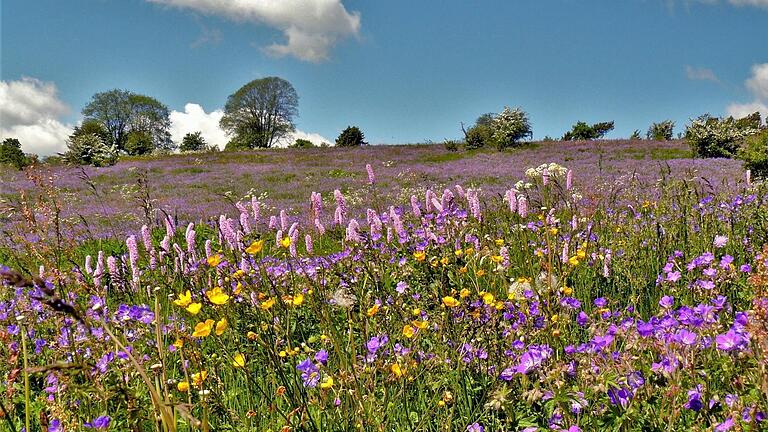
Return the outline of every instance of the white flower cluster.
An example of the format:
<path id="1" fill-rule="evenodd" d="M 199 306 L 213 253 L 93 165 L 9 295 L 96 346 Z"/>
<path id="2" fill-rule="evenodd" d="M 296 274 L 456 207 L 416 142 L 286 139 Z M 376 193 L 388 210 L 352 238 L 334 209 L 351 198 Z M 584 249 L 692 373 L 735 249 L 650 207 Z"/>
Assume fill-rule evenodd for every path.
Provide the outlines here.
<path id="1" fill-rule="evenodd" d="M 542 177 L 545 171 L 549 174 L 550 177 L 560 178 L 565 176 L 568 170 L 567 168 L 553 162 L 548 164 L 546 163 L 542 164 L 535 168 L 528 168 L 525 173 L 526 177 L 533 179 Z"/>
<path id="2" fill-rule="evenodd" d="M 714 121 L 709 117 L 703 116 L 693 120 L 686 130 L 686 138 L 690 140 L 714 140 L 721 142 L 736 141 L 759 132 L 758 129 L 750 127 L 738 127 L 735 120 L 731 117 Z"/>

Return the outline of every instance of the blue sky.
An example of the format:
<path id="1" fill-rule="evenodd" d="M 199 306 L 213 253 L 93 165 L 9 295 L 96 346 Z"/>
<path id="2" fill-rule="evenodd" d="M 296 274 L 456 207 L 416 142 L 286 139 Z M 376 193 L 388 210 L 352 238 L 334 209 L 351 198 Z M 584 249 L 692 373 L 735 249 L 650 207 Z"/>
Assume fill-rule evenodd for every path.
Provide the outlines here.
<path id="1" fill-rule="evenodd" d="M 678 123 L 678 132 L 689 118 L 708 112 L 719 115 L 768 108 L 768 17 L 768 0 L 603 0 L 435 1 L 287 0 L 272 6 L 268 0 L 239 0 L 228 3 L 211 0 L 3 0 L 0 76 L 4 87 L 1 133 L 29 136 L 28 141 L 52 139 L 79 121 L 81 110 L 93 93 L 119 87 L 153 96 L 176 111 L 177 130 L 202 130 L 216 140 L 215 117 L 229 94 L 252 79 L 276 75 L 291 81 L 300 96 L 298 129 L 333 140 L 346 125 L 359 125 L 371 143 L 407 143 L 460 137 L 459 122 L 471 123 L 479 114 L 501 110 L 505 105 L 520 106 L 530 114 L 536 137 L 559 136 L 576 121 L 616 121 L 615 137 L 628 136 L 635 129 L 645 130 L 651 122 L 670 118 Z M 45 153 L 64 144 L 23 142 L 27 148 Z M 7 113 L 11 109 L 37 111 L 25 116 Z"/>

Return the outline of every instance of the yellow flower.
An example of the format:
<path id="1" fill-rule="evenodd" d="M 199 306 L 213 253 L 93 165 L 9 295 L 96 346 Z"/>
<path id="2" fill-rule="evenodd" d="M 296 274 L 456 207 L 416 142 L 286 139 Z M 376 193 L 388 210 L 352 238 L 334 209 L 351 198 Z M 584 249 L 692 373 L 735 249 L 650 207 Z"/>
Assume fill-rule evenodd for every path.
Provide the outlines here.
<path id="1" fill-rule="evenodd" d="M 558 228 L 556 227 L 552 227 L 548 230 L 551 235 L 556 235 L 558 232 Z"/>
<path id="2" fill-rule="evenodd" d="M 403 328 L 403 335 L 407 338 L 411 338 L 415 335 L 416 331 L 416 328 L 410 325 L 406 324 Z"/>
<path id="3" fill-rule="evenodd" d="M 496 246 L 500 246 L 499 247 L 504 245 L 504 240 L 502 239 L 496 239 L 495 242 Z"/>
<path id="4" fill-rule="evenodd" d="M 292 304 L 295 306 L 300 306 L 304 301 L 304 294 L 299 293 L 292 297 Z"/>
<path id="5" fill-rule="evenodd" d="M 464 266 L 459 269 L 460 273 L 467 273 L 468 269 L 466 266 Z"/>
<path id="6" fill-rule="evenodd" d="M 184 293 L 180 294 L 177 295 L 177 299 L 172 302 L 175 304 L 181 307 L 187 307 L 191 302 L 191 294 L 190 290 L 188 290 Z"/>
<path id="7" fill-rule="evenodd" d="M 216 305 L 221 305 L 226 304 L 230 297 L 223 291 L 221 287 L 214 287 L 213 289 L 206 292 L 206 296 L 210 302 Z"/>
<path id="8" fill-rule="evenodd" d="M 394 363 L 390 368 L 392 373 L 398 378 L 403 376 L 404 372 L 400 365 L 398 363 Z"/>
<path id="9" fill-rule="evenodd" d="M 464 254 L 467 255 L 472 255 L 474 252 L 474 248 L 467 248 L 464 250 Z"/>
<path id="10" fill-rule="evenodd" d="M 326 376 L 323 380 L 320 385 L 321 389 L 327 389 L 331 388 L 334 384 L 334 379 L 330 376 Z"/>
<path id="11" fill-rule="evenodd" d="M 234 295 L 238 295 L 242 292 L 243 286 L 241 282 L 238 282 L 233 292 Z"/>
<path id="12" fill-rule="evenodd" d="M 201 322 L 196 325 L 194 331 L 192 335 L 194 337 L 206 337 L 210 335 L 213 325 L 215 321 L 211 319 L 207 319 L 205 322 Z"/>
<path id="13" fill-rule="evenodd" d="M 258 336 L 255 332 L 251 331 L 248 331 L 246 335 L 249 340 L 253 341 L 257 339 L 258 337 Z"/>
<path id="14" fill-rule="evenodd" d="M 440 263 L 444 266 L 448 265 L 449 261 L 449 258 L 447 257 L 443 257 L 442 259 L 441 257 Z"/>
<path id="15" fill-rule="evenodd" d="M 575 256 L 573 256 L 568 259 L 568 263 L 572 266 L 577 266 L 579 263 L 579 261 L 577 257 Z"/>
<path id="16" fill-rule="evenodd" d="M 189 389 L 189 383 L 186 381 L 182 381 L 178 383 L 177 384 L 177 389 L 182 392 L 187 392 Z"/>
<path id="17" fill-rule="evenodd" d="M 454 251 L 455 256 L 457 257 L 461 257 L 463 254 L 464 253 L 462 249 L 458 249 Z"/>
<path id="18" fill-rule="evenodd" d="M 417 251 L 413 253 L 413 256 L 415 260 L 421 262 L 425 260 L 426 256 L 426 255 L 424 251 Z"/>
<path id="19" fill-rule="evenodd" d="M 476 271 L 476 276 L 481 277 L 485 274 L 485 270 L 481 269 Z"/>
<path id="20" fill-rule="evenodd" d="M 493 255 L 492 257 L 491 255 L 491 260 L 495 263 L 500 263 L 503 261 L 503 257 L 499 255 Z"/>
<path id="21" fill-rule="evenodd" d="M 201 310 L 202 304 L 200 303 L 195 302 L 190 304 L 186 307 L 186 309 L 190 314 L 195 315 Z"/>
<path id="22" fill-rule="evenodd" d="M 426 329 L 428 325 L 428 322 L 424 320 L 413 320 L 412 323 L 413 326 L 421 330 Z"/>
<path id="23" fill-rule="evenodd" d="M 246 248 L 245 252 L 251 255 L 254 255 L 260 253 L 263 249 L 264 244 L 264 240 L 259 240 L 251 243 L 251 245 Z"/>
<path id="24" fill-rule="evenodd" d="M 374 316 L 379 310 L 380 308 L 379 304 L 374 304 L 372 307 L 368 308 L 367 312 L 367 316 L 370 317 Z"/>
<path id="25" fill-rule="evenodd" d="M 266 310 L 270 309 L 275 303 L 275 299 L 274 298 L 270 298 L 265 301 L 260 303 L 260 305 L 259 305 L 261 309 Z"/>
<path id="26" fill-rule="evenodd" d="M 482 298 L 483 302 L 487 305 L 490 305 L 494 303 L 495 299 L 494 295 L 486 292 L 482 294 Z"/>
<path id="27" fill-rule="evenodd" d="M 174 346 L 178 349 L 183 347 L 183 340 L 178 338 L 174 341 L 173 346 Z"/>
<path id="28" fill-rule="evenodd" d="M 552 336 L 555 337 L 559 337 L 561 333 L 562 332 L 558 329 L 556 329 L 552 331 Z"/>
<path id="29" fill-rule="evenodd" d="M 207 371 L 203 370 L 200 372 L 192 375 L 193 385 L 200 387 L 207 377 Z"/>
<path id="30" fill-rule="evenodd" d="M 577 258 L 581 260 L 585 258 L 586 257 L 586 253 L 585 250 L 581 249 L 578 249 L 576 255 Z"/>
<path id="31" fill-rule="evenodd" d="M 232 278 L 237 279 L 238 279 L 244 276 L 245 274 L 246 273 L 242 270 L 238 269 L 235 273 L 232 274 Z"/>
<path id="32" fill-rule="evenodd" d="M 559 315 L 555 314 L 551 316 L 550 320 L 553 322 L 558 322 L 559 318 Z"/>
<path id="33" fill-rule="evenodd" d="M 217 336 L 222 334 L 227 328 L 228 327 L 228 323 L 226 318 L 222 318 L 221 320 L 217 322 L 215 329 L 215 332 Z"/>
<path id="34" fill-rule="evenodd" d="M 457 306 L 461 303 L 453 297 L 451 296 L 446 296 L 442 298 L 442 302 L 444 306 L 451 307 L 455 307 Z"/>
<path id="35" fill-rule="evenodd" d="M 238 353 L 234 355 L 232 363 L 234 367 L 241 368 L 245 367 L 245 357 L 242 353 Z"/>
<path id="36" fill-rule="evenodd" d="M 571 287 L 565 286 L 563 288 L 563 294 L 567 295 L 565 296 L 569 296 L 573 293 L 573 289 Z"/>
<path id="37" fill-rule="evenodd" d="M 281 239 L 280 244 L 283 248 L 287 248 L 291 245 L 291 241 L 290 237 L 283 237 L 285 238 Z"/>
<path id="38" fill-rule="evenodd" d="M 469 296 L 470 295 L 470 291 L 467 289 L 465 288 L 461 290 L 459 294 L 461 298 L 465 298 Z"/>
<path id="39" fill-rule="evenodd" d="M 222 259 L 221 255 L 217 254 L 208 257 L 207 262 L 210 267 L 215 267 L 219 265 L 221 263 Z"/>

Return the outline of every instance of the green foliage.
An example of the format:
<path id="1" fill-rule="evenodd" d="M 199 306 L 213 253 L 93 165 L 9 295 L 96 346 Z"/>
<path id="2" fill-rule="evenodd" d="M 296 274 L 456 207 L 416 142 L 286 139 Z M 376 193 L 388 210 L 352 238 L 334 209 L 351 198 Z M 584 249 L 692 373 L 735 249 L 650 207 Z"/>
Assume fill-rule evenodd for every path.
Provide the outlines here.
<path id="1" fill-rule="evenodd" d="M 228 98 L 220 125 L 226 132 L 232 136 L 237 148 L 270 148 L 278 141 L 295 130 L 294 119 L 298 114 L 298 96 L 293 86 L 287 81 L 278 77 L 269 77 L 251 81 L 239 89 Z"/>
<path id="2" fill-rule="evenodd" d="M 456 140 L 450 140 L 446 139 L 445 141 L 444 139 L 444 145 L 445 149 L 449 151 L 454 152 L 458 151 L 460 146 L 460 142 Z"/>
<path id="3" fill-rule="evenodd" d="M 207 144 L 200 131 L 192 133 L 188 133 L 183 137 L 182 142 L 179 149 L 183 152 L 202 151 L 207 149 Z"/>
<path id="4" fill-rule="evenodd" d="M 650 140 L 661 141 L 666 141 L 671 140 L 673 136 L 675 123 L 670 120 L 666 120 L 661 122 L 651 124 L 646 134 L 646 138 Z"/>
<path id="5" fill-rule="evenodd" d="M 694 120 L 686 127 L 685 139 L 697 157 L 717 157 L 732 158 L 737 154 L 741 141 L 745 138 L 758 132 L 760 121 L 759 112 L 741 119 L 737 120 L 732 117 L 722 119 L 705 114 Z"/>
<path id="6" fill-rule="evenodd" d="M 590 140 L 599 139 L 605 136 L 609 132 L 614 129 L 614 121 L 606 122 L 602 122 L 591 125 L 581 121 L 579 121 L 573 125 L 572 130 L 565 133 L 562 138 L 563 141 L 578 140 Z"/>
<path id="7" fill-rule="evenodd" d="M 532 137 L 533 133 L 527 114 L 520 108 L 511 109 L 505 106 L 504 110 L 493 119 L 491 125 L 493 131 L 492 140 L 498 150 L 502 150 L 506 148 L 518 146 L 521 139 L 528 137 Z"/>
<path id="8" fill-rule="evenodd" d="M 127 136 L 127 137 L 124 149 L 129 155 L 133 156 L 150 154 L 153 150 L 154 147 L 152 138 L 148 133 L 141 131 L 131 131 Z"/>
<path id="9" fill-rule="evenodd" d="M 768 128 L 765 128 L 759 133 L 746 138 L 738 153 L 738 158 L 742 160 L 746 169 L 750 169 L 754 177 L 764 179 L 768 178 Z"/>
<path id="10" fill-rule="evenodd" d="M 75 130 L 72 136 L 91 134 L 98 135 L 107 146 L 114 146 L 119 150 L 126 150 L 126 145 L 131 132 L 142 132 L 151 137 L 153 149 L 173 150 L 173 143 L 170 137 L 170 112 L 167 107 L 152 97 L 131 92 L 126 90 L 115 89 L 108 91 L 96 93 L 82 111 L 85 119 L 79 130 Z M 100 125 L 100 129 L 94 125 Z"/>
<path id="11" fill-rule="evenodd" d="M 291 148 L 312 148 L 317 147 L 310 140 L 298 138 L 299 139 L 296 139 L 294 143 L 289 146 Z"/>
<path id="12" fill-rule="evenodd" d="M 343 130 L 336 140 L 336 145 L 339 147 L 356 147 L 367 144 L 364 140 L 364 135 L 362 131 L 356 126 L 349 126 Z"/>
<path id="13" fill-rule="evenodd" d="M 114 165 L 118 158 L 118 149 L 113 145 L 108 145 L 97 134 L 86 134 L 77 136 L 72 139 L 68 142 L 68 151 L 62 156 L 67 163 L 79 165 L 92 165 L 97 167 Z"/>
<path id="14" fill-rule="evenodd" d="M 38 157 L 25 155 L 21 148 L 21 144 L 19 140 L 15 138 L 6 138 L 0 145 L 0 164 L 5 164 L 10 165 L 19 170 L 21 170 L 32 163 Z"/>

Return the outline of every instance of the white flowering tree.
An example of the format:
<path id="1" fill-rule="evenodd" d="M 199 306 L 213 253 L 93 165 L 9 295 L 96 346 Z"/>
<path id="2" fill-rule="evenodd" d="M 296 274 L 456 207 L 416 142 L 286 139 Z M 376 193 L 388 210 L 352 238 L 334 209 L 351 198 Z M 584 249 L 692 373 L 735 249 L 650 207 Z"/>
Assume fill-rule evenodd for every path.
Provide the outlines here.
<path id="1" fill-rule="evenodd" d="M 495 117 L 492 122 L 493 134 L 493 140 L 499 150 L 503 150 L 504 148 L 517 146 L 523 138 L 532 137 L 532 131 L 530 122 L 526 113 L 520 108 L 511 109 L 505 106 L 504 110 Z"/>
<path id="2" fill-rule="evenodd" d="M 737 120 L 732 117 L 722 119 L 705 114 L 694 120 L 686 127 L 685 138 L 697 157 L 721 157 L 730 158 L 736 155 L 744 138 L 758 133 L 760 122 L 758 115 L 756 125 L 752 116 Z"/>
<path id="3" fill-rule="evenodd" d="M 97 134 L 84 134 L 71 139 L 68 144 L 68 151 L 63 155 L 66 161 L 70 163 L 79 165 L 110 166 L 115 164 L 118 158 L 118 151 L 116 146 L 106 144 Z"/>

